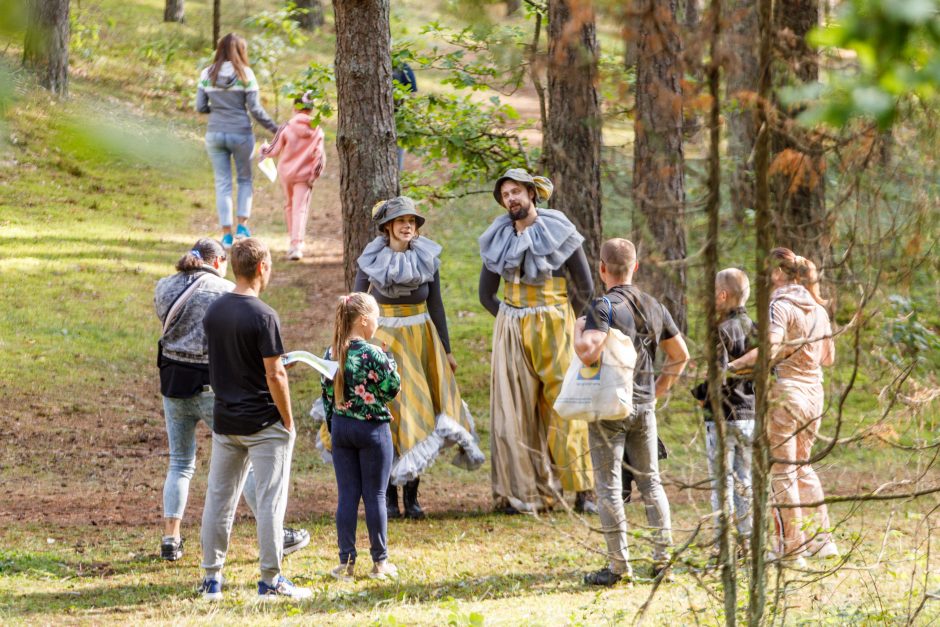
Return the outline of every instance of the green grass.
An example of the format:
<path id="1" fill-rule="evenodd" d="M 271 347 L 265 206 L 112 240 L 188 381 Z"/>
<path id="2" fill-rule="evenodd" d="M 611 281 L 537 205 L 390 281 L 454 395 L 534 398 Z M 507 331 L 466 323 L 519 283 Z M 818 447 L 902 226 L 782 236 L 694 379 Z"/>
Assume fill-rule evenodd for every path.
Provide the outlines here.
<path id="1" fill-rule="evenodd" d="M 77 8 L 78 22 L 97 32 L 98 40 L 75 50 L 72 102 L 55 105 L 18 76 L 16 101 L 8 113 L 0 161 L 0 406 L 10 433 L 0 453 L 0 489 L 52 503 L 47 523 L 33 509 L 24 523 L 15 511 L 0 511 L 0 620 L 4 624 L 97 623 L 264 624 L 270 623 L 401 624 L 629 624 L 654 587 L 648 580 L 602 592 L 580 586 L 582 572 L 602 565 L 601 538 L 578 519 L 559 512 L 538 519 L 487 514 L 489 465 L 471 474 L 439 461 L 422 485 L 435 504 L 428 522 L 391 524 L 391 555 L 403 570 L 400 582 L 338 584 L 326 575 L 336 559 L 332 470 L 315 453 L 305 413 L 320 389 L 310 372 L 292 372 L 292 398 L 301 427 L 294 462 L 290 522 L 311 530 L 312 546 L 286 560 L 285 573 L 315 590 L 315 599 L 302 605 L 259 606 L 253 598 L 258 563 L 252 523 L 241 519 L 235 528 L 225 601 L 216 607 L 202 603 L 193 590 L 198 580 L 198 502 L 205 489 L 207 448 L 204 440 L 184 530 L 189 540 L 185 560 L 171 565 L 156 560 L 164 439 L 154 363 L 158 326 L 152 310 L 152 288 L 195 237 L 216 232 L 211 171 L 200 144 L 203 120 L 190 113 L 192 86 L 206 50 L 209 2 L 187 2 L 187 25 L 162 24 L 162 2 L 104 0 Z M 930 530 L 936 497 L 917 501 L 833 507 L 841 547 L 857 546 L 843 572 L 831 577 L 793 573 L 776 610 L 784 624 L 901 624 L 919 603 L 925 588 L 937 588 L 935 546 Z M 477 302 L 479 259 L 476 238 L 499 211 L 485 194 L 429 209 L 426 234 L 444 245 L 442 279 L 460 385 L 488 449 L 490 318 Z M 687 488 L 706 477 L 701 417 L 685 391 L 702 372 L 692 369 L 659 413 L 661 431 L 672 452 L 665 466 L 679 543 L 710 510 L 704 491 Z M 917 478 L 930 455 L 900 450 L 868 438 L 839 446 L 820 467 L 827 490 L 840 494 L 872 490 L 886 482 Z M 318 351 L 328 341 L 332 286 L 312 287 L 319 266 L 290 267 L 275 260 L 275 281 L 265 298 L 279 311 L 289 340 Z M 676 566 L 677 580 L 658 589 L 646 621 L 653 624 L 719 624 L 722 619 L 716 574 L 702 572 L 705 550 L 695 548 Z M 886 406 L 877 396 L 893 375 L 881 312 L 865 326 L 860 377 L 846 404 L 844 436 L 877 420 Z M 933 443 L 938 418 L 935 403 L 897 405 L 881 435 L 907 445 Z M 284 230 L 275 188 L 257 181 L 254 230 L 277 247 Z M 627 164 L 616 188 L 607 188 L 606 232 L 618 236 L 633 231 Z M 409 0 L 393 7 L 394 33 L 414 35 L 421 21 L 437 16 L 456 24 L 460 18 L 435 5 Z M 881 310 L 887 293 L 908 293 L 928 304 L 936 300 L 936 268 L 928 263 L 906 284 L 889 284 L 876 297 Z M 288 70 L 332 59 L 332 35 L 328 27 L 284 62 Z M 642 506 L 628 507 L 638 575 L 649 576 L 649 547 L 643 532 Z M 751 243 L 729 224 L 721 259 L 753 269 Z M 851 337 L 841 337 L 839 363 L 826 377 L 831 400 L 849 381 Z M 277 4 L 253 0 L 226 6 L 224 29 L 236 27 L 245 16 Z M 890 190 L 899 201 L 911 201 L 908 189 L 935 188 L 928 168 Z M 314 194 L 320 212 L 339 206 L 335 180 L 321 182 Z M 703 336 L 698 295 L 690 292 L 692 338 Z M 702 246 L 701 215 L 690 217 L 689 251 Z M 925 394 L 936 384 L 929 355 L 917 378 Z M 929 161 L 929 135 L 909 138 L 908 147 Z M 936 333 L 939 318 L 935 307 L 923 307 L 922 322 Z M 928 605 L 915 622 L 925 625 L 938 618 L 938 609 Z M 689 198 L 701 197 L 701 180 L 689 175 Z M 90 516 L 77 520 L 61 510 L 70 503 Z M 926 238 L 937 226 L 929 211 L 921 221 Z M 689 285 L 701 285 L 699 266 L 691 266 Z M 903 255 L 886 248 L 882 256 L 898 265 Z M 110 524 L 111 514 L 133 523 Z"/>

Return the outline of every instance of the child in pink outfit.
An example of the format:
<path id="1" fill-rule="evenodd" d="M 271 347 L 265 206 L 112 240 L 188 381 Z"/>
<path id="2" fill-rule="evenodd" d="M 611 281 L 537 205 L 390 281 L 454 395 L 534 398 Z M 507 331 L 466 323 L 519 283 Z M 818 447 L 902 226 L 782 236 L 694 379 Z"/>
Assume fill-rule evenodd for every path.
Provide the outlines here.
<path id="1" fill-rule="evenodd" d="M 261 158 L 278 157 L 277 170 L 286 199 L 285 213 L 290 242 L 288 257 L 292 260 L 299 260 L 303 257 L 304 237 L 311 196 L 312 185 L 319 177 L 325 165 L 324 134 L 320 127 L 311 128 L 311 102 L 308 91 L 304 96 L 295 100 L 295 105 L 301 107 L 290 120 L 279 128 L 270 144 L 265 143 L 261 149 Z"/>

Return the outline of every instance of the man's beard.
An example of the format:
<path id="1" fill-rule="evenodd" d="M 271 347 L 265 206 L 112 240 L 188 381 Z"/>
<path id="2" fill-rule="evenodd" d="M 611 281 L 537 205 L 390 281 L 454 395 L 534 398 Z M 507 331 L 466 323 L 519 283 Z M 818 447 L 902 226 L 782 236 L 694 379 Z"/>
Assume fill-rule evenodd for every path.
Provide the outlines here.
<path id="1" fill-rule="evenodd" d="M 521 205 L 517 207 L 513 207 L 511 206 L 508 210 L 508 214 L 512 221 L 517 221 L 522 220 L 528 216 L 531 206 L 527 204 L 525 205 Z"/>

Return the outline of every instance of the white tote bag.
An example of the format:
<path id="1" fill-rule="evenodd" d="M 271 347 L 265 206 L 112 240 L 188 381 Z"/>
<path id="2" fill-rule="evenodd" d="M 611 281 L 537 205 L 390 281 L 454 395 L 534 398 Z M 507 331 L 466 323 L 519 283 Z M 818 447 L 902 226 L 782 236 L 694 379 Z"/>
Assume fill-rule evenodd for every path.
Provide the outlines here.
<path id="1" fill-rule="evenodd" d="M 633 409 L 633 379 L 637 355 L 632 340 L 615 328 L 610 327 L 598 364 L 585 367 L 578 357 L 574 356 L 565 376 L 560 393 L 554 404 L 555 411 L 564 419 L 593 422 L 604 420 L 621 420 L 630 415 Z M 606 303 L 610 306 L 610 301 L 605 298 Z"/>

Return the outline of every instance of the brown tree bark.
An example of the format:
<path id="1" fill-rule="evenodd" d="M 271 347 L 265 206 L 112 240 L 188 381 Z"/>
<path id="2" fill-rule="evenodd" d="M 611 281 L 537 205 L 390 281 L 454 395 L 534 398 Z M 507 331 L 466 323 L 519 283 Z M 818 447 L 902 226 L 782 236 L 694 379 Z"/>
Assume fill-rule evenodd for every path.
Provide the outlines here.
<path id="1" fill-rule="evenodd" d="M 40 85 L 63 98 L 68 95 L 70 29 L 68 0 L 29 0 L 27 29 L 25 34 L 23 64 L 37 74 Z"/>
<path id="2" fill-rule="evenodd" d="M 638 277 L 640 283 L 666 306 L 681 329 L 686 330 L 686 240 L 684 228 L 683 128 L 680 51 L 680 43 L 676 18 L 677 0 L 645 0 L 639 20 L 633 186 L 634 202 L 644 216 L 655 245 L 652 251 L 647 250 L 642 256 L 646 264 Z M 667 262 L 656 265 L 655 260 Z"/>
<path id="3" fill-rule="evenodd" d="M 555 185 L 551 206 L 566 213 L 585 238 L 585 251 L 593 268 L 597 267 L 602 236 L 600 173 L 601 117 L 596 85 L 598 70 L 598 52 L 593 5 L 591 0 L 550 0 L 548 5 L 549 41 L 547 76 L 548 82 L 548 141 L 543 148 L 548 171 Z"/>
<path id="4" fill-rule="evenodd" d="M 164 19 L 165 22 L 171 22 L 184 23 L 184 0 L 166 0 L 165 4 Z"/>
<path id="5" fill-rule="evenodd" d="M 212 26 L 213 32 L 213 47 L 217 47 L 221 34 L 221 0 L 213 0 Z"/>
<path id="6" fill-rule="evenodd" d="M 399 193 L 390 47 L 389 0 L 333 0 L 336 34 L 335 72 L 336 76 L 338 121 L 337 146 L 340 165 L 340 188 L 343 222 L 344 260 L 346 287 L 351 289 L 356 273 L 355 261 L 374 234 L 371 219 L 371 207 L 378 201 L 394 197 Z"/>
<path id="7" fill-rule="evenodd" d="M 740 225 L 744 223 L 746 209 L 754 209 L 753 151 L 758 130 L 757 113 L 755 106 L 759 77 L 758 50 L 759 32 L 758 13 L 756 0 L 731 0 L 728 4 L 727 21 L 730 29 L 726 34 L 726 48 L 729 58 L 726 68 L 726 97 L 730 104 L 727 116 L 729 133 L 728 138 L 728 155 L 732 163 L 730 187 L 730 198 L 735 218 Z"/>
<path id="8" fill-rule="evenodd" d="M 522 0 L 506 0 L 506 15 L 509 16 L 514 14 L 521 8 Z"/>
<path id="9" fill-rule="evenodd" d="M 306 12 L 298 13 L 296 19 L 301 28 L 312 31 L 323 25 L 324 21 L 323 9 L 321 0 L 293 0 L 298 9 L 306 9 Z"/>
<path id="10" fill-rule="evenodd" d="M 754 369 L 755 405 L 755 424 L 752 451 L 752 533 L 750 547 L 750 575 L 748 583 L 747 615 L 749 627 L 760 627 L 763 623 L 766 600 L 766 560 L 765 551 L 769 512 L 770 468 L 769 440 L 767 430 L 770 349 L 769 336 L 771 281 L 770 254 L 773 245 L 772 238 L 769 180 L 770 146 L 769 113 L 772 79 L 773 0 L 757 0 L 759 28 L 759 77 L 757 94 L 759 131 L 755 143 L 754 173 L 755 179 L 755 259 L 757 271 L 756 290 L 757 324 L 759 341 L 757 362 Z"/>
<path id="11" fill-rule="evenodd" d="M 771 168 L 777 244 L 793 249 L 799 254 L 817 259 L 828 252 L 832 240 L 825 205 L 825 156 L 821 146 L 812 133 L 807 132 L 795 123 L 794 119 L 802 110 L 797 107 L 781 107 L 782 112 L 786 114 L 773 136 L 772 143 L 774 158 Z M 777 45 L 782 57 L 780 65 L 787 72 L 781 72 L 781 82 L 816 83 L 819 79 L 818 54 L 806 43 L 806 34 L 819 23 L 819 0 L 791 0 L 775 4 L 775 22 L 779 33 Z"/>

